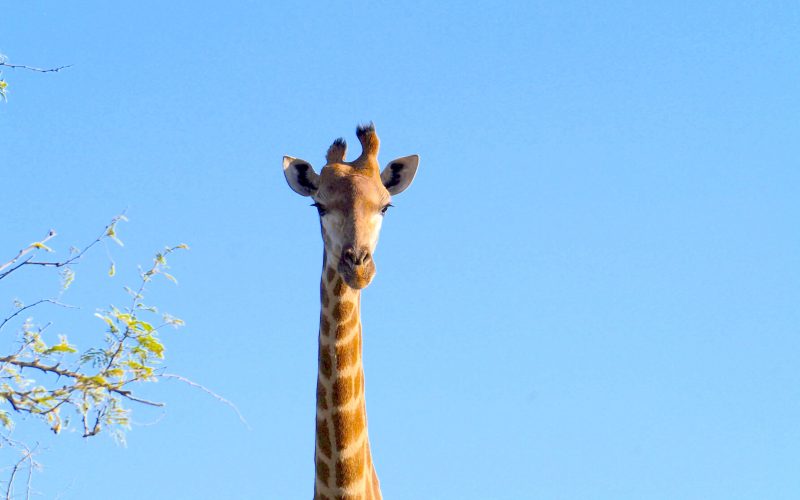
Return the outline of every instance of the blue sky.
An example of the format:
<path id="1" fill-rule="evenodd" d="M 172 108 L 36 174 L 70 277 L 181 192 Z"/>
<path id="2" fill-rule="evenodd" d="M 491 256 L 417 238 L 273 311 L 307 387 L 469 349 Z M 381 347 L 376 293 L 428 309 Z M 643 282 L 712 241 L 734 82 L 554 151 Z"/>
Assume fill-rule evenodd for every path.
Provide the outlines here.
<path id="1" fill-rule="evenodd" d="M 8 256 L 54 227 L 60 252 L 90 240 L 115 215 L 125 209 L 131 221 L 119 229 L 126 248 L 109 247 L 120 273 L 112 280 L 105 276 L 106 250 L 99 251 L 77 268 L 78 282 L 64 299 L 85 306 L 80 312 L 36 311 L 36 319 L 61 318 L 57 327 L 85 346 L 102 331 L 91 317 L 95 307 L 122 300 L 121 286 L 135 277 L 135 267 L 163 245 L 187 242 L 193 250 L 172 260 L 179 287 L 165 283 L 153 289 L 153 301 L 186 320 L 188 327 L 166 337 L 169 370 L 186 375 L 236 402 L 252 428 L 243 427 L 230 409 L 195 390 L 166 382 L 146 389 L 148 396 L 169 402 L 166 413 L 139 411 L 132 431 L 125 449 L 104 436 L 84 443 L 75 432 L 53 438 L 43 430 L 29 434 L 48 448 L 34 486 L 47 498 L 130 499 L 310 498 L 312 491 L 318 285 L 322 248 L 315 210 L 286 186 L 280 167 L 283 154 L 301 157 L 321 168 L 326 148 L 339 135 L 353 144 L 355 124 L 373 119 L 382 140 L 381 161 L 416 153 L 422 157 L 417 179 L 386 217 L 376 257 L 378 276 L 363 296 L 364 351 L 371 444 L 386 498 L 445 499 L 672 499 L 796 498 L 800 490 L 800 309 L 799 160 L 800 9 L 795 2 L 342 2 L 113 3 L 5 2 L 0 13 L 0 50 L 14 63 L 41 66 L 75 65 L 55 75 L 6 70 L 10 101 L 0 106 L 0 157 L 2 172 L 0 251 Z M 55 294 L 58 280 L 36 273 L 0 287 L 0 302 Z"/>

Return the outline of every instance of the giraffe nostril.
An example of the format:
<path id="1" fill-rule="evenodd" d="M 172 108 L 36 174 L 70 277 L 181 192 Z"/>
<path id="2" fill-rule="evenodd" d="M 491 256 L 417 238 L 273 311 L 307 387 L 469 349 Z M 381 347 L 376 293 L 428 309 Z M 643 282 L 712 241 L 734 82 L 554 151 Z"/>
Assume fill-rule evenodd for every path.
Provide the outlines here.
<path id="1" fill-rule="evenodd" d="M 351 266 L 359 266 L 365 264 L 371 260 L 371 254 L 367 249 L 363 249 L 356 251 L 351 245 L 342 250 L 342 260 L 346 263 Z"/>
<path id="2" fill-rule="evenodd" d="M 344 248 L 342 254 L 342 259 L 347 263 L 354 266 L 356 259 L 356 254 L 354 248 L 351 246 L 347 246 L 349 247 Z"/>
<path id="3" fill-rule="evenodd" d="M 358 251 L 355 251 L 352 258 L 353 265 L 359 266 L 364 265 L 370 259 L 369 250 L 363 248 Z"/>

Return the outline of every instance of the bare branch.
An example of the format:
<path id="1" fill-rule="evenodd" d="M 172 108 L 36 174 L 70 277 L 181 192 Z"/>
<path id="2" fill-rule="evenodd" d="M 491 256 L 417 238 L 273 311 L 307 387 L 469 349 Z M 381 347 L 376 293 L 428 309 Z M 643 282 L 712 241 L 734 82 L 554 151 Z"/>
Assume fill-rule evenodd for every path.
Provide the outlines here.
<path id="1" fill-rule="evenodd" d="M 36 306 L 42 303 L 49 303 L 63 307 L 68 308 L 78 308 L 67 304 L 64 304 L 52 299 L 42 299 L 38 301 L 23 307 L 19 309 L 14 313 L 3 320 L 0 324 L 0 331 L 5 325 L 5 324 L 16 316 L 23 312 L 23 311 Z"/>
<path id="2" fill-rule="evenodd" d="M 51 229 L 46 237 L 42 241 L 33 243 L 24 249 L 20 250 L 16 257 L 4 264 L 0 265 L 0 271 L 2 271 L 6 268 L 12 265 L 24 255 L 32 251 L 36 250 L 40 248 L 48 241 L 57 235 L 56 231 Z M 0 275 L 0 279 L 1 279 L 11 272 L 16 269 L 16 267 Z"/>
<path id="3" fill-rule="evenodd" d="M 147 400 L 137 397 L 133 396 L 131 391 L 127 390 L 109 389 L 113 392 L 117 393 L 130 400 L 143 404 L 156 407 L 164 407 L 166 404 L 159 402 L 155 402 Z"/>
<path id="4" fill-rule="evenodd" d="M 23 69 L 36 72 L 45 73 L 54 72 L 58 72 L 62 70 L 73 66 L 72 64 L 53 68 L 41 68 L 24 65 L 19 65 L 11 64 L 4 62 L 0 62 L 0 66 L 15 69 Z"/>
<path id="5" fill-rule="evenodd" d="M 235 404 L 204 386 L 179 375 L 164 373 L 159 377 L 170 379 L 174 379 L 196 388 L 200 389 L 231 408 L 235 411 L 242 424 L 246 426 L 248 430 L 252 430 L 249 424 L 236 406 Z"/>
<path id="6" fill-rule="evenodd" d="M 49 266 L 59 268 L 73 263 L 77 261 L 90 249 L 98 243 L 105 237 L 113 237 L 113 229 L 120 220 L 126 220 L 124 213 L 113 218 L 111 222 L 105 226 L 103 232 L 93 241 L 76 254 L 65 261 L 45 262 L 31 261 L 29 257 L 7 271 L 0 273 L 0 280 L 21 267 L 27 265 Z M 19 252 L 17 256 L 7 263 L 0 265 L 0 271 L 2 271 L 16 262 L 24 255 L 32 251 L 43 248 L 48 248 L 43 244 L 57 235 L 55 230 L 51 230 L 46 238 L 39 242 L 35 242 Z"/>
<path id="7" fill-rule="evenodd" d="M 30 466 L 28 468 L 28 472 L 26 484 L 26 500 L 30 500 L 31 495 L 32 491 L 32 484 L 33 472 L 34 468 L 37 464 L 31 460 Z M 38 443 L 37 446 L 38 448 Z"/>
<path id="8" fill-rule="evenodd" d="M 11 471 L 6 490 L 5 499 L 12 500 L 14 482 L 17 474 L 26 462 L 28 467 L 28 476 L 26 484 L 26 499 L 30 499 L 31 487 L 31 477 L 34 468 L 38 467 L 38 463 L 32 459 L 38 447 L 38 443 L 32 449 L 23 443 L 13 440 L 3 435 L 3 439 L 13 447 L 17 447 L 22 448 L 22 457 L 16 462 Z"/>
<path id="9" fill-rule="evenodd" d="M 84 439 L 85 438 L 91 437 L 97 435 L 102 430 L 100 422 L 105 413 L 102 409 L 97 411 L 96 415 L 95 422 L 91 431 L 88 430 L 88 423 L 84 414 L 84 427 L 85 431 L 83 435 Z"/>

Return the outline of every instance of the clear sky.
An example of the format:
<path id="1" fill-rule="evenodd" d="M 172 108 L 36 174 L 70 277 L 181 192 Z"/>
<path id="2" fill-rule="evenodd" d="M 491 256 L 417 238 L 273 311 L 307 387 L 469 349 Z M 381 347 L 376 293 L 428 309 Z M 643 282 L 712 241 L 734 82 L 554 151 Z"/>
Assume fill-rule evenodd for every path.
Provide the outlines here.
<path id="1" fill-rule="evenodd" d="M 418 176 L 387 216 L 376 256 L 378 275 L 362 297 L 370 442 L 387 499 L 786 499 L 800 497 L 800 120 L 800 6 L 795 2 L 543 2 L 96 2 L 14 1 L 0 6 L 0 50 L 15 64 L 74 67 L 54 75 L 5 70 L 10 100 L 0 108 L 0 250 L 5 257 L 56 227 L 60 252 L 92 239 L 110 218 L 125 209 L 131 221 L 119 229 L 126 248 L 109 247 L 120 273 L 112 280 L 105 276 L 106 256 L 102 249 L 76 269 L 79 279 L 63 300 L 85 306 L 56 326 L 84 346 L 103 330 L 90 318 L 94 307 L 121 300 L 121 289 L 162 245 L 186 242 L 193 250 L 172 260 L 179 287 L 165 283 L 153 289 L 154 302 L 186 320 L 187 328 L 166 336 L 169 370 L 201 382 L 237 403 L 252 429 L 243 426 L 229 408 L 193 389 L 165 382 L 145 389 L 147 396 L 169 402 L 166 413 L 136 412 L 137 423 L 124 449 L 105 436 L 84 443 L 76 432 L 53 438 L 43 429 L 32 437 L 48 448 L 35 483 L 43 498 L 94 499 L 122 499 L 301 499 L 312 497 L 318 288 L 322 249 L 316 211 L 286 186 L 280 166 L 283 154 L 302 157 L 320 168 L 329 142 L 342 135 L 353 145 L 355 124 L 373 119 L 382 140 L 381 161 L 416 153 L 422 156 Z M 20 279 L 0 285 L 0 309 L 10 311 L 11 301 L 56 293 L 55 278 L 41 286 Z M 61 313 L 41 308 L 34 316 L 43 320 Z"/>

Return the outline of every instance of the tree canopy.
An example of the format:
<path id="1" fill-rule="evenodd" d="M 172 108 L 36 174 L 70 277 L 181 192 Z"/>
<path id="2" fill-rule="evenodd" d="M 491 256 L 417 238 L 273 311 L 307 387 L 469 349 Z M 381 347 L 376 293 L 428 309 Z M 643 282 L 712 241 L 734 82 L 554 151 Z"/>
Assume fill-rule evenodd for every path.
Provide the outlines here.
<path id="1" fill-rule="evenodd" d="M 147 290 L 158 278 L 177 283 L 175 277 L 168 272 L 168 259 L 174 252 L 189 248 L 184 244 L 169 246 L 156 253 L 150 265 L 139 268 L 138 282 L 124 288 L 124 292 L 112 304 L 97 309 L 93 316 L 95 323 L 89 323 L 91 315 L 78 305 L 66 303 L 63 297 L 76 278 L 75 268 L 88 253 L 107 241 L 123 246 L 117 232 L 118 224 L 127 220 L 123 214 L 114 218 L 95 239 L 81 248 L 71 247 L 67 258 L 60 260 L 47 259 L 57 233 L 51 229 L 45 237 L 22 248 L 14 256 L 0 264 L 0 282 L 24 279 L 24 274 L 32 268 L 44 268 L 60 274 L 60 288 L 55 294 L 41 297 L 27 304 L 14 297 L 12 309 L 0 322 L 0 422 L 5 430 L 2 436 L 4 443 L 21 449 L 22 458 L 11 470 L 7 483 L 7 497 L 11 492 L 19 467 L 26 464 L 30 473 L 36 465 L 32 446 L 13 439 L 13 431 L 21 415 L 32 417 L 28 422 L 38 421 L 57 434 L 74 425 L 85 439 L 106 431 L 124 443 L 133 405 L 163 406 L 163 402 L 148 400 L 138 395 L 137 390 L 141 385 L 169 377 L 184 380 L 181 376 L 164 373 L 165 348 L 161 337 L 165 330 L 184 326 L 183 320 L 146 301 Z M 33 313 L 45 304 L 82 311 L 86 329 L 96 332 L 90 345 L 77 345 L 65 334 L 52 334 L 51 322 L 34 319 Z M 115 277 L 116 265 L 109 255 L 108 277 Z"/>

